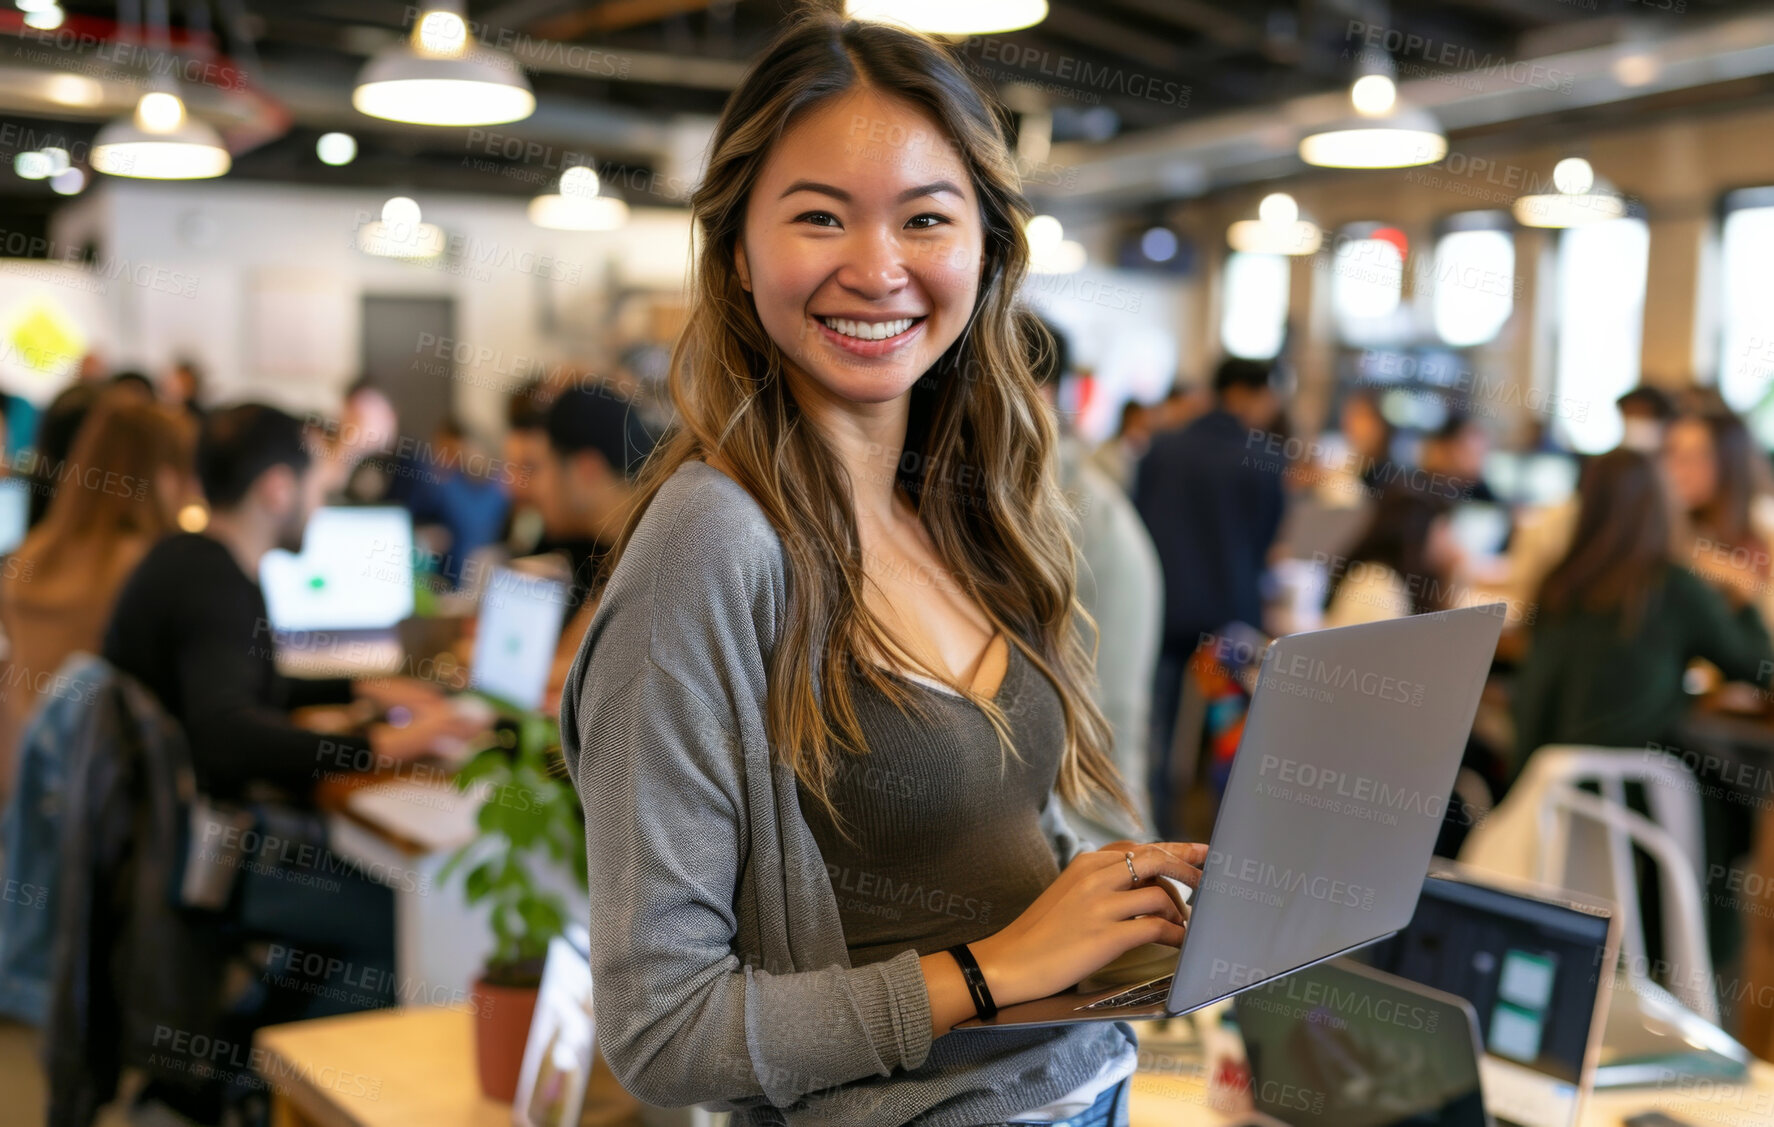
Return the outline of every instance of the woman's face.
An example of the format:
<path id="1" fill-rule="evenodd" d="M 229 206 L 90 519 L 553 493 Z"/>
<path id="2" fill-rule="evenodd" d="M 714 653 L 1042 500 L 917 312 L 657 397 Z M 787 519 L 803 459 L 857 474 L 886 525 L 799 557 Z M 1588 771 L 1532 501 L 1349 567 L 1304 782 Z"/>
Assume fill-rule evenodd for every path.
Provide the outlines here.
<path id="1" fill-rule="evenodd" d="M 1671 425 L 1666 434 L 1663 461 L 1672 497 L 1680 509 L 1690 512 L 1709 503 L 1717 492 L 1719 470 L 1710 430 L 1702 419 L 1684 418 Z"/>
<path id="2" fill-rule="evenodd" d="M 795 394 L 851 404 L 888 402 L 900 398 L 958 338 L 971 314 L 980 283 L 985 235 L 980 209 L 966 165 L 936 122 L 907 102 L 859 87 L 813 110 L 773 145 L 750 195 L 735 261 L 742 283 L 753 296 L 761 323 L 784 356 Z"/>

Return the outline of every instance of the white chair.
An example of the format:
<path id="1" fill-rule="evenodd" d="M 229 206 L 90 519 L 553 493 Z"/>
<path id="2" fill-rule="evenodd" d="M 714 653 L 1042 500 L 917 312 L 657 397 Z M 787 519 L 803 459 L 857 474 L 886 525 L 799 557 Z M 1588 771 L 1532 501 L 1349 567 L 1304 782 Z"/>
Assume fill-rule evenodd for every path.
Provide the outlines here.
<path id="1" fill-rule="evenodd" d="M 1670 833 L 1635 811 L 1589 792 L 1560 783 L 1551 790 L 1549 802 L 1541 808 L 1542 851 L 1539 881 L 1555 884 L 1566 870 L 1573 838 L 1585 821 L 1605 830 L 1611 839 L 1625 838 L 1629 848 L 1610 852 L 1610 896 L 1623 909 L 1623 935 L 1635 935 L 1642 951 L 1643 938 L 1635 874 L 1629 849 L 1633 845 L 1650 855 L 1658 866 L 1666 926 L 1663 936 L 1668 990 L 1687 1008 L 1716 1026 L 1720 1020 L 1700 879 L 1688 864 L 1682 847 Z M 1630 978 L 1648 977 L 1646 965 L 1633 960 L 1628 967 Z M 1591 888 L 1581 890 L 1596 895 L 1602 890 Z M 1676 927 L 1667 927 L 1673 916 Z"/>
<path id="2" fill-rule="evenodd" d="M 1698 897 L 1703 871 L 1702 815 L 1695 780 L 1682 764 L 1643 750 L 1548 745 L 1533 753 L 1505 801 L 1471 831 L 1459 859 L 1470 866 L 1561 887 L 1614 902 L 1622 920 L 1622 950 L 1630 974 L 1644 978 L 1649 967 L 1632 852 L 1636 842 L 1657 860 L 1662 894 L 1662 932 L 1668 941 L 1683 945 L 1683 963 L 1671 967 L 1671 976 L 1703 985 L 1677 995 L 1706 1003 L 1695 1010 L 1703 1016 L 1717 1013 L 1703 913 L 1682 908 L 1691 889 Z M 1570 800 L 1572 794 L 1588 797 L 1629 815 L 1624 788 L 1630 780 L 1644 787 L 1651 816 L 1621 819 L 1598 813 L 1596 803 Z M 1556 831 L 1560 835 L 1556 859 L 1547 855 Z M 1584 782 L 1596 784 L 1600 796 L 1579 789 Z M 1696 949 L 1706 960 L 1704 967 L 1692 962 Z"/>

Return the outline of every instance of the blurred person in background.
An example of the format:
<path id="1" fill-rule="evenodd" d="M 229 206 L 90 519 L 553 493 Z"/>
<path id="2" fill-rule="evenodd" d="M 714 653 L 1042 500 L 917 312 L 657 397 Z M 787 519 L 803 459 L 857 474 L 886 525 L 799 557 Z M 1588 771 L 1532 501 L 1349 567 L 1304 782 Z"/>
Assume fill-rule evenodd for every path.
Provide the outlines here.
<path id="1" fill-rule="evenodd" d="M 33 443 L 33 457 L 30 463 L 31 492 L 28 507 L 28 525 L 33 528 L 42 520 L 57 491 L 68 456 L 81 425 L 103 392 L 102 384 L 81 381 L 66 387 L 54 397 L 39 417 Z"/>
<path id="2" fill-rule="evenodd" d="M 1451 529 L 1452 503 L 1445 497 L 1395 484 L 1384 490 L 1363 533 L 1344 558 L 1333 560 L 1322 627 L 1327 628 L 1387 620 L 1446 608 L 1462 556 Z"/>
<path id="3" fill-rule="evenodd" d="M 1766 684 L 1774 664 L 1768 633 L 1750 598 L 1751 584 L 1741 581 L 1718 590 L 1672 559 L 1670 504 L 1657 464 L 1645 454 L 1621 448 L 1592 459 L 1585 468 L 1579 488 L 1578 520 L 1569 551 L 1543 582 L 1538 599 L 1538 617 L 1513 696 L 1519 756 L 1551 743 L 1640 749 L 1650 743 L 1679 742 L 1680 726 L 1690 704 L 1683 673 L 1696 657 L 1712 662 L 1731 680 Z"/>
<path id="4" fill-rule="evenodd" d="M 545 522 L 539 505 L 538 482 L 548 456 L 547 409 L 540 384 L 532 383 L 513 391 L 507 401 L 505 435 L 502 441 L 502 457 L 509 472 L 505 484 L 509 505 L 502 538 L 509 556 L 521 557 L 545 550 Z"/>
<path id="5" fill-rule="evenodd" d="M 460 583 L 467 561 L 483 548 L 499 542 L 509 506 L 505 468 L 500 461 L 484 454 L 457 417 L 447 416 L 439 423 L 426 458 L 421 459 L 404 498 L 418 528 L 417 536 L 427 544 L 437 562 L 436 574 L 452 589 Z"/>
<path id="6" fill-rule="evenodd" d="M 1130 398 L 1122 404 L 1116 434 L 1102 443 L 1093 454 L 1091 460 L 1094 465 L 1126 492 L 1131 492 L 1135 467 L 1146 451 L 1154 429 L 1152 408 L 1135 399 Z"/>
<path id="7" fill-rule="evenodd" d="M 1339 409 L 1338 432 L 1348 447 L 1349 469 L 1368 490 L 1375 490 L 1391 478 L 1390 468 L 1395 429 L 1382 412 L 1379 392 L 1372 388 L 1358 388 L 1347 396 Z"/>
<path id="8" fill-rule="evenodd" d="M 344 393 L 338 429 L 322 447 L 328 464 L 325 494 L 337 500 L 360 505 L 385 504 L 404 487 L 398 476 L 410 467 L 399 464 L 393 452 L 399 438 L 399 417 L 391 400 L 366 377 L 353 383 Z"/>
<path id="9" fill-rule="evenodd" d="M 409 760 L 475 734 L 473 725 L 454 714 L 434 688 L 401 677 L 360 681 L 288 679 L 277 672 L 267 610 L 258 583 L 260 561 L 273 547 L 299 553 L 307 521 L 319 504 L 326 470 L 311 459 L 300 421 L 270 406 L 247 404 L 209 413 L 199 437 L 195 468 L 212 513 L 204 532 L 174 534 L 155 543 L 124 584 L 104 636 L 103 657 L 144 684 L 186 731 L 199 789 L 210 795 L 237 797 L 256 784 L 268 784 L 298 803 L 307 801 L 318 776 L 355 762 Z M 366 736 L 322 734 L 295 726 L 289 710 L 312 704 L 345 703 L 359 696 L 410 715 L 406 724 L 373 723 Z"/>
<path id="10" fill-rule="evenodd" d="M 107 382 L 109 387 L 119 389 L 146 402 L 155 402 L 157 398 L 153 382 L 141 371 L 131 369 L 118 372 L 112 375 Z"/>
<path id="11" fill-rule="evenodd" d="M 1506 589 L 1512 601 L 1511 622 L 1533 617 L 1540 586 L 1568 551 L 1578 518 L 1579 493 L 1575 492 L 1555 505 L 1516 512 L 1509 542 Z M 1623 423 L 1620 447 L 1657 457 L 1663 449 L 1666 431 L 1676 412 L 1672 397 L 1655 385 L 1641 385 L 1625 392 L 1615 402 Z"/>
<path id="12" fill-rule="evenodd" d="M 563 391 L 548 408 L 545 420 L 546 452 L 535 480 L 535 495 L 543 517 L 546 548 L 562 555 L 571 569 L 570 618 L 560 637 L 543 709 L 558 708 L 558 697 L 595 609 L 595 591 L 599 572 L 634 499 L 634 481 L 656 440 L 644 426 L 634 406 L 605 385 L 583 384 Z"/>
<path id="13" fill-rule="evenodd" d="M 6 692 L 0 694 L 0 800 L 10 791 L 18 736 L 62 662 L 75 651 L 98 653 L 106 623 L 124 581 L 153 545 L 176 530 L 179 510 L 194 490 L 192 474 L 193 429 L 184 417 L 164 408 L 138 402 L 132 394 L 106 391 L 79 430 L 69 457 L 70 474 L 41 522 L 12 555 L 0 581 L 0 623 L 11 643 Z"/>
<path id="14" fill-rule="evenodd" d="M 1677 559 L 1721 591 L 1743 588 L 1749 590 L 1766 623 L 1774 620 L 1774 584 L 1770 583 L 1770 537 L 1756 520 L 1759 463 L 1763 460 L 1747 427 L 1731 412 L 1715 409 L 1705 414 L 1682 414 L 1667 426 L 1662 462 L 1680 519 L 1676 533 Z"/>
<path id="15" fill-rule="evenodd" d="M 1068 818 L 1094 840 L 1111 841 L 1135 836 L 1153 823 L 1147 788 L 1151 687 L 1157 661 L 1164 590 L 1162 571 L 1149 534 L 1120 486 L 1090 463 L 1086 446 L 1062 426 L 1057 443 L 1058 480 L 1071 505 L 1073 540 L 1079 554 L 1077 599 L 1095 623 L 1095 698 L 1112 730 L 1111 756 L 1139 813 L 1138 825 L 1113 808 L 1096 815 L 1068 806 Z M 1056 402 L 1060 381 L 1070 373 L 1068 342 L 1060 329 L 1025 310 L 1023 332 L 1029 348 L 1030 370 L 1050 407 Z"/>
<path id="16" fill-rule="evenodd" d="M 159 390 L 161 400 L 174 409 L 190 415 L 194 421 L 200 422 L 204 412 L 202 401 L 204 390 L 204 382 L 201 370 L 196 361 L 189 358 L 180 358 L 174 362 L 161 382 Z"/>
<path id="17" fill-rule="evenodd" d="M 1215 408 L 1182 429 L 1158 434 L 1136 470 L 1133 499 L 1157 549 L 1164 576 L 1165 606 L 1163 638 L 1152 694 L 1151 794 L 1158 835 L 1167 841 L 1176 837 L 1170 781 L 1170 759 L 1185 667 L 1202 639 L 1235 621 L 1262 629 L 1262 580 L 1284 509 L 1282 453 L 1270 451 L 1270 429 L 1281 415 L 1282 401 L 1268 364 L 1231 357 L 1220 364 L 1213 382 Z"/>
<path id="18" fill-rule="evenodd" d="M 1424 441 L 1419 462 L 1423 470 L 1446 478 L 1448 483 L 1446 491 L 1459 494 L 1461 500 L 1495 504 L 1499 499 L 1484 479 L 1485 462 L 1491 448 L 1490 436 L 1479 418 L 1451 411 L 1443 424 Z"/>

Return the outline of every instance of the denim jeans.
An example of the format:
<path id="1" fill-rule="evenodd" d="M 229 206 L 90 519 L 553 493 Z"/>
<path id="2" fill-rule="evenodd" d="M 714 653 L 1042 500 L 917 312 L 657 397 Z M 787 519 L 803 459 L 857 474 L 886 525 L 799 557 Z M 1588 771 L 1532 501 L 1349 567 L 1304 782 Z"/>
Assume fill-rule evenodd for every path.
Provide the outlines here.
<path id="1" fill-rule="evenodd" d="M 1052 1127 L 1128 1127 L 1130 1120 L 1130 1104 L 1131 1078 L 1127 1078 L 1101 1093 L 1093 1105 L 1073 1117 L 1055 1122 Z"/>

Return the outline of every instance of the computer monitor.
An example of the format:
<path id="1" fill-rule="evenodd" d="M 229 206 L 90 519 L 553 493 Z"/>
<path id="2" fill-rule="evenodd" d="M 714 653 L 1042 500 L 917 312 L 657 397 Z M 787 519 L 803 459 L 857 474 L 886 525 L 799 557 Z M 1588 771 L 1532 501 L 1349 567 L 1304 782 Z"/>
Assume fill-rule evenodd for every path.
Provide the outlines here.
<path id="1" fill-rule="evenodd" d="M 1498 495 L 1512 504 L 1540 507 L 1562 503 L 1576 491 L 1581 468 L 1574 456 L 1545 452 L 1494 451 L 1486 458 L 1483 475 Z"/>
<path id="2" fill-rule="evenodd" d="M 1474 559 L 1486 559 L 1496 557 L 1502 552 L 1510 531 L 1511 522 L 1508 510 L 1500 505 L 1483 502 L 1465 502 L 1454 507 L 1450 519 L 1450 530 L 1456 543 L 1467 556 Z"/>
<path id="3" fill-rule="evenodd" d="M 279 632 L 374 630 L 391 628 L 414 613 L 413 530 L 411 515 L 404 507 L 324 507 L 315 512 L 308 523 L 300 555 L 278 550 L 267 553 L 261 564 L 260 579 L 271 624 Z"/>
<path id="4" fill-rule="evenodd" d="M 1344 959 L 1304 969 L 1236 998 L 1236 1015 L 1250 1067 L 1252 1100 L 1257 1110 L 1292 1127 L 1491 1127 L 1482 1095 L 1478 1061 L 1480 1039 L 1475 1012 L 1467 1001 Z"/>
<path id="5" fill-rule="evenodd" d="M 31 485 L 24 477 L 10 477 L 0 481 L 0 555 L 8 554 L 16 550 L 24 540 L 28 529 L 29 502 Z"/>
<path id="6" fill-rule="evenodd" d="M 1500 885 L 1491 875 L 1449 866 L 1433 871 L 1425 882 L 1412 923 L 1394 937 L 1361 953 L 1361 959 L 1385 971 L 1466 999 L 1477 1011 L 1485 1049 L 1481 1067 L 1487 1098 L 1498 1123 L 1520 1127 L 1572 1127 L 1594 1073 L 1618 943 L 1617 925 L 1608 907 L 1567 898 L 1563 893 Z"/>
<path id="7" fill-rule="evenodd" d="M 564 618 L 569 592 L 568 584 L 558 579 L 522 573 L 510 568 L 494 567 L 483 592 L 470 671 L 470 688 L 509 706 L 533 712 L 541 706 Z"/>

